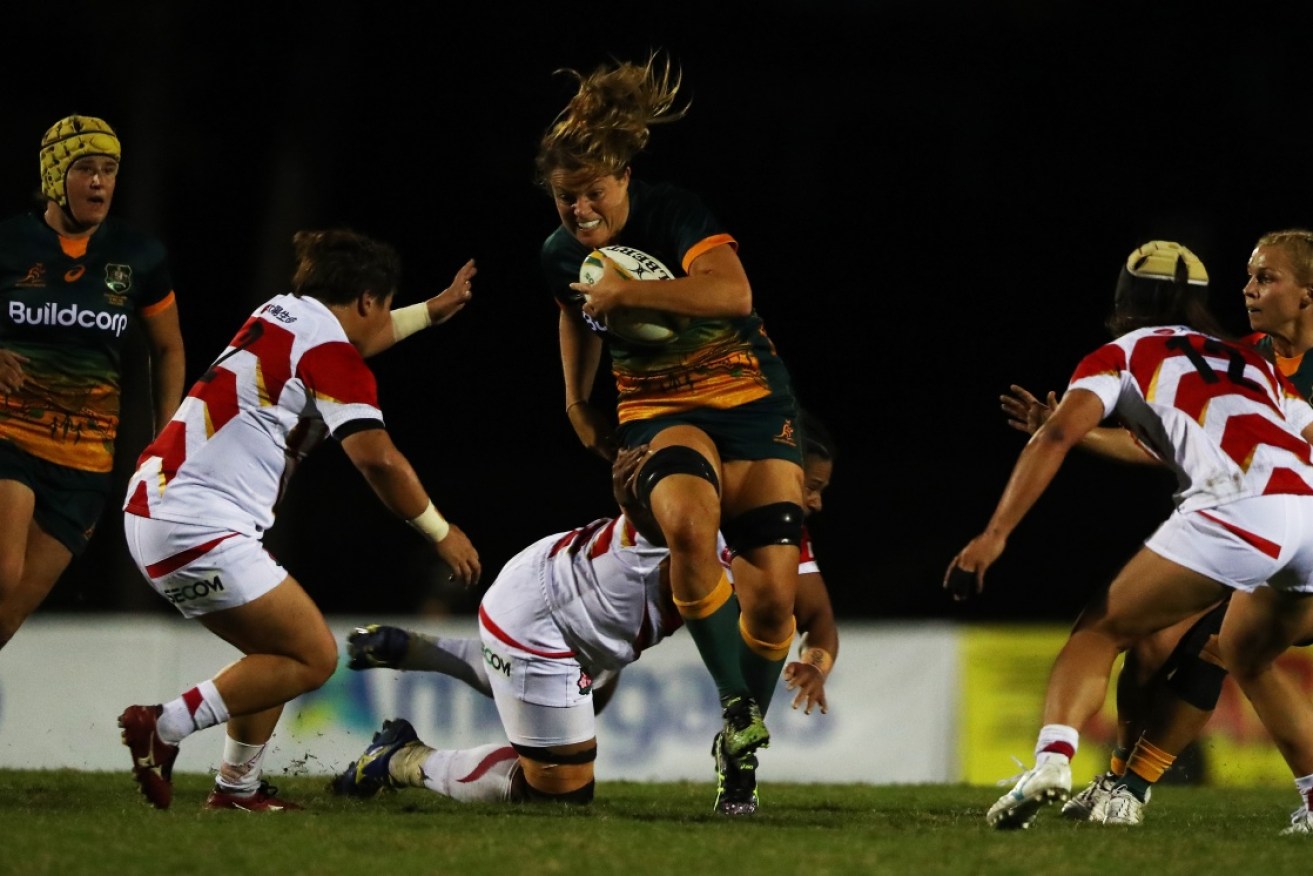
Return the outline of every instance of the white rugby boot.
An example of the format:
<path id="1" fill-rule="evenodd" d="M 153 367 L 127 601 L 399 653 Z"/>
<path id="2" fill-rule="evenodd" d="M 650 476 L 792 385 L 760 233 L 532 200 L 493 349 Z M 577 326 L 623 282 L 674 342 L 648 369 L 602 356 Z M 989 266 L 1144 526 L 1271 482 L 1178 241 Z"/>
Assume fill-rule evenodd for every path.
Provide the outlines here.
<path id="1" fill-rule="evenodd" d="M 1303 806 L 1291 813 L 1289 826 L 1281 831 L 1281 835 L 1302 835 L 1313 834 L 1313 815 L 1307 806 Z"/>
<path id="2" fill-rule="evenodd" d="M 1066 818 L 1077 821 L 1099 821 L 1118 777 L 1110 771 L 1095 776 L 1084 789 L 1069 799 L 1062 807 L 1061 814 Z"/>
<path id="3" fill-rule="evenodd" d="M 1125 785 L 1114 788 L 1104 804 L 1101 818 L 1092 819 L 1108 825 L 1137 826 L 1143 823 L 1143 811 L 1147 801 L 1140 801 Z"/>
<path id="4" fill-rule="evenodd" d="M 1051 757 L 1024 772 L 1010 791 L 999 798 L 987 812 L 987 821 L 989 825 L 998 829 L 1024 829 L 1029 827 L 1040 809 L 1045 805 L 1066 800 L 1070 794 L 1071 774 L 1069 761 Z"/>

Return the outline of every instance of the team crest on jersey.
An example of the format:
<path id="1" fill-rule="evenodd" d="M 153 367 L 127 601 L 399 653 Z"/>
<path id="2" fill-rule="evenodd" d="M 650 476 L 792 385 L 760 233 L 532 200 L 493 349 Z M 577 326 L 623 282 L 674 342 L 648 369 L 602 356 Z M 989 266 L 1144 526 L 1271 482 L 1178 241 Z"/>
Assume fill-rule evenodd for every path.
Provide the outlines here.
<path id="1" fill-rule="evenodd" d="M 15 286 L 19 288 L 43 288 L 46 286 L 45 277 L 46 269 L 43 263 L 38 262 L 29 267 L 24 277 L 16 282 Z"/>
<path id="2" fill-rule="evenodd" d="M 132 271 L 131 266 L 111 263 L 106 265 L 105 283 L 114 293 L 125 293 L 132 287 Z"/>
<path id="3" fill-rule="evenodd" d="M 784 444 L 790 447 L 797 447 L 795 428 L 792 419 L 786 419 L 780 432 L 772 440 L 776 443 Z"/>
<path id="4" fill-rule="evenodd" d="M 594 681 L 588 673 L 581 669 L 577 684 L 581 695 L 589 695 L 591 694 Z"/>

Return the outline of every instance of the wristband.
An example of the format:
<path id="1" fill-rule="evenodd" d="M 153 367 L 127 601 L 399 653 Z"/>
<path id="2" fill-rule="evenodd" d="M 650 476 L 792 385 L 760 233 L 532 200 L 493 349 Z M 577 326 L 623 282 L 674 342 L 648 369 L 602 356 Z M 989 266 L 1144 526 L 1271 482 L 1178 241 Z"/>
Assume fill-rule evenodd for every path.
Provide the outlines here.
<path id="1" fill-rule="evenodd" d="M 820 647 L 809 647 L 802 650 L 800 654 L 800 663 L 816 667 L 824 678 L 828 677 L 834 662 L 832 655 Z"/>
<path id="2" fill-rule="evenodd" d="M 407 520 L 408 524 L 435 543 L 439 543 L 446 537 L 450 530 L 450 524 L 436 509 L 431 500 L 426 509 L 418 516 Z"/>
<path id="3" fill-rule="evenodd" d="M 432 322 L 426 303 L 419 303 L 396 309 L 390 311 L 394 340 L 399 341 L 430 326 Z"/>
<path id="4" fill-rule="evenodd" d="M 576 406 L 584 404 L 588 404 L 586 399 L 579 399 L 569 403 L 566 407 L 564 411 L 568 414 L 571 409 Z"/>

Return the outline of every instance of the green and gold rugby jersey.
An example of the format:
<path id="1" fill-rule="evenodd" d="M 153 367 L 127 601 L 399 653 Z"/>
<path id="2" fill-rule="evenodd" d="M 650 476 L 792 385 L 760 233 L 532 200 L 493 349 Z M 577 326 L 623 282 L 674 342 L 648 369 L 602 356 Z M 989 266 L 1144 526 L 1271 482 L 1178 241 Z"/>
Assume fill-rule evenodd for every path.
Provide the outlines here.
<path id="1" fill-rule="evenodd" d="M 755 310 L 746 317 L 721 319 L 693 318 L 682 321 L 678 336 L 658 346 L 631 343 L 584 316 L 585 320 L 606 342 L 617 387 L 619 423 L 647 419 L 699 408 L 728 409 L 774 395 L 791 394 L 788 372 L 766 333 L 761 319 Z M 652 255 L 683 277 L 696 257 L 720 244 L 737 245 L 697 195 L 675 186 L 631 179 L 629 186 L 630 211 L 624 228 L 610 244 L 629 246 Z M 549 287 L 561 308 L 582 309 L 583 296 L 567 285 L 579 281 L 580 266 L 591 250 L 561 226 L 548 236 L 541 250 L 541 263 Z"/>
<path id="2" fill-rule="evenodd" d="M 1313 403 L 1313 358 L 1307 352 L 1292 358 L 1283 357 L 1276 354 L 1271 336 L 1264 333 L 1254 333 L 1241 339 L 1242 343 L 1253 347 L 1274 361 L 1282 374 L 1290 380 L 1303 398 Z"/>
<path id="3" fill-rule="evenodd" d="M 165 248 L 154 238 L 110 217 L 87 239 L 61 237 L 35 212 L 12 217 L 0 225 L 0 346 L 25 356 L 26 385 L 16 394 L 0 395 L 0 438 L 39 458 L 78 470 L 110 472 L 120 415 L 121 348 L 130 318 L 135 314 L 150 315 L 174 304 Z"/>

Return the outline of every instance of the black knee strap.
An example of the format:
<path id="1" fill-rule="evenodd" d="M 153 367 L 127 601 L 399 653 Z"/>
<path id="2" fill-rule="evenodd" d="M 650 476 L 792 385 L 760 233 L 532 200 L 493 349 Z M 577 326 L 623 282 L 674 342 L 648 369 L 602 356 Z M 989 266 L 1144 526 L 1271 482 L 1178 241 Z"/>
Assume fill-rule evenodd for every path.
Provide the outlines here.
<path id="1" fill-rule="evenodd" d="M 1167 677 L 1166 684 L 1181 700 L 1202 711 L 1212 711 L 1220 698 L 1224 680 L 1228 674 L 1226 669 L 1214 663 L 1202 659 L 1195 654 L 1179 660 Z"/>
<path id="2" fill-rule="evenodd" d="M 597 751 L 596 746 L 582 751 L 571 753 L 559 753 L 550 748 L 528 746 L 512 743 L 514 750 L 521 756 L 534 761 L 547 764 L 580 765 L 595 762 Z"/>
<path id="3" fill-rule="evenodd" d="M 1201 658 L 1201 654 L 1210 638 L 1219 632 L 1229 603 L 1228 598 L 1198 620 L 1181 638 L 1164 665 L 1166 685 L 1175 695 L 1188 704 L 1203 711 L 1212 711 L 1218 702 L 1227 672 L 1225 668 Z"/>
<path id="4" fill-rule="evenodd" d="M 731 553 L 736 555 L 746 550 L 767 545 L 801 545 L 803 529 L 803 508 L 797 504 L 790 502 L 779 502 L 754 508 L 723 524 L 722 531 Z"/>
<path id="5" fill-rule="evenodd" d="M 1191 657 L 1198 657 L 1211 637 L 1219 633 L 1229 602 L 1229 598 L 1215 607 L 1201 618 L 1183 635 L 1165 663 L 1169 672 L 1176 662 Z"/>
<path id="6" fill-rule="evenodd" d="M 703 478 L 712 484 L 719 495 L 719 481 L 713 466 L 702 454 L 690 447 L 679 445 L 672 445 L 653 452 L 642 465 L 636 478 L 636 493 L 639 500 L 644 506 L 648 506 L 651 493 L 657 483 L 662 479 L 673 474 L 688 474 Z"/>

